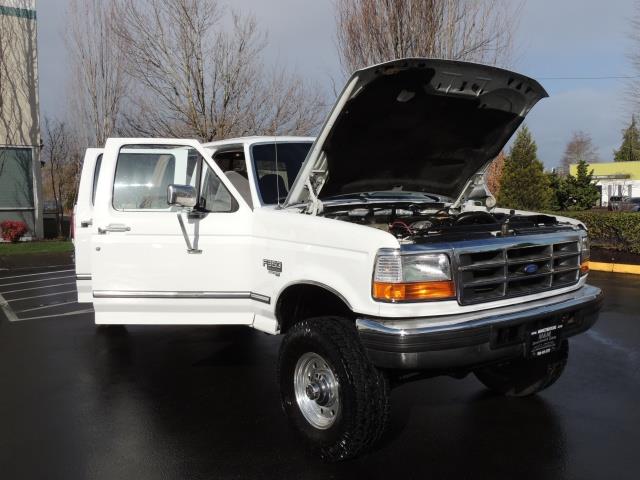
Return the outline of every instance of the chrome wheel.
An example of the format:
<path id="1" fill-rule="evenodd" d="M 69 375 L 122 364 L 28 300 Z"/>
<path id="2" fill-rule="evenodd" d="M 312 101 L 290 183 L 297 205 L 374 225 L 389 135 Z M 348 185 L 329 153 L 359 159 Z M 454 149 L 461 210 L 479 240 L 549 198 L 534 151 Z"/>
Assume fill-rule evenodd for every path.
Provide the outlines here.
<path id="1" fill-rule="evenodd" d="M 316 428 L 324 430 L 332 426 L 338 416 L 340 407 L 339 390 L 339 384 L 333 372 L 326 361 L 319 354 L 308 352 L 301 356 L 297 362 L 294 373 L 294 390 L 297 403 L 300 410 L 307 421 Z"/>

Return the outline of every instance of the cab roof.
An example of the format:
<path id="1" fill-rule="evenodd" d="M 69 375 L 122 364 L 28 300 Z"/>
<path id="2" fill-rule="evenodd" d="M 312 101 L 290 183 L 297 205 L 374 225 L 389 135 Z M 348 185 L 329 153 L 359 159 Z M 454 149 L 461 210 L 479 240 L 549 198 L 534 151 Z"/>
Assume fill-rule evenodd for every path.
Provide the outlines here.
<path id="1" fill-rule="evenodd" d="M 253 144 L 277 141 L 278 142 L 313 142 L 316 137 L 302 136 L 246 136 L 242 137 L 238 137 L 215 141 L 213 142 L 204 143 L 202 147 L 209 148 L 217 148 L 223 146 L 238 144 Z"/>

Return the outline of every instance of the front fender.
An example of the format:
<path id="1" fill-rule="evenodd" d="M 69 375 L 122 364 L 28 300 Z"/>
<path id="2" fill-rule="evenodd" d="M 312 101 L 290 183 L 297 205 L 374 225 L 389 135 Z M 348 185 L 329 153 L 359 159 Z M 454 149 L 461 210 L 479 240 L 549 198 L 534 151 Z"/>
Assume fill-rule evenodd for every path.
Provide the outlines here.
<path id="1" fill-rule="evenodd" d="M 270 296 L 273 300 L 271 304 L 271 313 L 275 314 L 275 304 L 280 294 L 288 287 L 295 284 L 315 284 L 335 293 L 355 312 L 378 315 L 379 305 L 371 299 L 371 282 L 375 257 L 379 248 L 400 248 L 397 239 L 386 232 L 369 227 L 336 220 L 285 211 L 265 211 L 255 211 L 255 236 L 254 261 L 260 265 L 270 260 L 281 262 L 280 272 L 269 271 L 261 267 L 255 277 L 254 291 Z"/>

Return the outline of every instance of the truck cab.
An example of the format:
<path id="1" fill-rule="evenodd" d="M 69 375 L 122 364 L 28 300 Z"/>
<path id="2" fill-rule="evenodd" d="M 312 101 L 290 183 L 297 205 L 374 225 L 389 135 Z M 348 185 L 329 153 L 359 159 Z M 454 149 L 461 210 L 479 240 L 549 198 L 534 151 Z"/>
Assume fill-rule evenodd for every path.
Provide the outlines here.
<path id="1" fill-rule="evenodd" d="M 283 202 L 313 142 L 313 137 L 280 136 L 276 137 L 253 136 L 237 138 L 203 144 L 202 146 L 233 185 L 241 197 L 252 209 L 277 206 L 279 200 Z M 84 157 L 77 202 L 74 208 L 74 232 L 76 281 L 79 303 L 89 303 L 93 301 L 91 282 L 91 263 L 89 246 L 95 199 L 104 148 L 87 148 Z M 142 161 L 149 156 L 164 153 L 153 148 L 138 148 L 125 151 L 129 155 L 137 154 Z M 128 181 L 136 183 L 132 176 Z M 176 176 L 173 180 L 177 181 L 181 179 Z"/>
<path id="2" fill-rule="evenodd" d="M 83 298 L 92 300 L 97 324 L 243 325 L 271 334 L 283 334 L 278 361 L 278 379 L 283 407 L 294 429 L 326 460 L 349 459 L 369 449 L 382 435 L 388 415 L 390 385 L 425 376 L 474 374 L 487 388 L 508 396 L 530 396 L 550 386 L 560 377 L 568 358 L 569 338 L 587 330 L 596 321 L 603 296 L 600 290 L 588 284 L 589 239 L 584 224 L 564 217 L 498 208 L 484 181 L 485 170 L 537 102 L 548 95 L 537 81 L 513 72 L 478 64 L 430 59 L 403 59 L 359 70 L 350 78 L 316 138 L 251 137 L 204 144 L 188 139 L 111 138 L 100 152 L 87 152 L 76 212 L 78 273 L 83 285 Z"/>

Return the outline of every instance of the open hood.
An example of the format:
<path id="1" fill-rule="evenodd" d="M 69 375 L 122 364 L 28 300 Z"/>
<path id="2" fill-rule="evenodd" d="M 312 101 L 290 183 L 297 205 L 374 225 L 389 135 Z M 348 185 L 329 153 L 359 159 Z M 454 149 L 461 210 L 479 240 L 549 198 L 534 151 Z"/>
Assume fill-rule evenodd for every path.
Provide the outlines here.
<path id="1" fill-rule="evenodd" d="M 285 206 L 351 193 L 394 190 L 425 192 L 456 198 L 470 178 L 496 156 L 519 126 L 530 109 L 548 94 L 537 81 L 509 71 L 485 65 L 453 61 L 413 58 L 392 61 L 356 71 L 349 80 L 324 124 L 301 169 L 288 195 Z"/>

